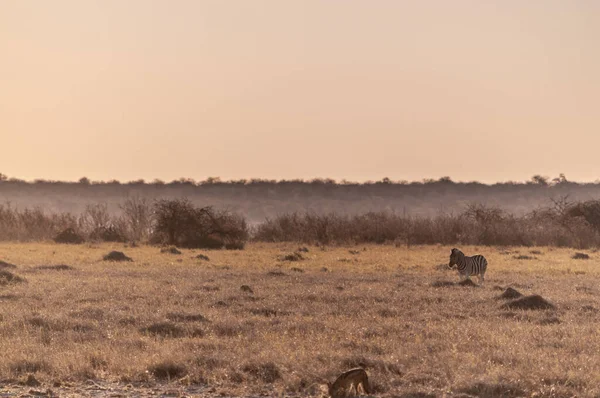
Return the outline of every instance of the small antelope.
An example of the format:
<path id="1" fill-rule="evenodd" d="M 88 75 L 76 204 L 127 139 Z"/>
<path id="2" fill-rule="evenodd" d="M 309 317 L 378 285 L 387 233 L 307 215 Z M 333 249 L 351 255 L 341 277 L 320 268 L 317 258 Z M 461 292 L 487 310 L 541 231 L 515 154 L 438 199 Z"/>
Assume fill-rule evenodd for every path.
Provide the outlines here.
<path id="1" fill-rule="evenodd" d="M 358 395 L 358 386 L 361 385 L 364 393 L 369 394 L 370 392 L 370 388 L 366 371 L 362 368 L 354 368 L 343 373 L 332 383 L 327 382 L 329 395 L 333 398 L 337 398 L 346 397 L 348 392 L 354 390 L 355 395 Z"/>

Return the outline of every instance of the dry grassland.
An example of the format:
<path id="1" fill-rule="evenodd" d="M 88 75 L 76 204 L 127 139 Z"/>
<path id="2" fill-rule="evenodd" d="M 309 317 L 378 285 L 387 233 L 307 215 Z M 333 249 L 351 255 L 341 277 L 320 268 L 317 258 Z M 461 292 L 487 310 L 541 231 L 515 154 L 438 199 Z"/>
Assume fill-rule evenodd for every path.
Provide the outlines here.
<path id="1" fill-rule="evenodd" d="M 451 396 L 522 397 L 600 396 L 600 253 L 589 253 L 590 259 L 572 259 L 573 249 L 463 247 L 465 254 L 483 253 L 489 261 L 485 287 L 456 286 L 458 275 L 446 268 L 451 247 L 436 246 L 420 247 L 365 246 L 323 249 L 312 247 L 299 258 L 282 259 L 298 248 L 288 244 L 251 244 L 245 251 L 204 251 L 182 250 L 182 254 L 161 253 L 157 247 L 128 248 L 121 245 L 0 244 L 1 275 L 0 280 L 0 392 L 48 388 L 63 395 L 154 394 L 161 392 L 199 396 L 226 395 L 321 396 L 320 382 L 358 365 L 366 368 L 376 396 L 425 397 Z M 555 305 L 555 310 L 533 311 L 501 309 L 505 301 L 497 298 L 508 285 L 527 295 L 537 293 Z M 111 250 L 123 250 L 134 262 L 105 262 L 101 258 Z M 195 258 L 202 252 L 209 260 Z"/>

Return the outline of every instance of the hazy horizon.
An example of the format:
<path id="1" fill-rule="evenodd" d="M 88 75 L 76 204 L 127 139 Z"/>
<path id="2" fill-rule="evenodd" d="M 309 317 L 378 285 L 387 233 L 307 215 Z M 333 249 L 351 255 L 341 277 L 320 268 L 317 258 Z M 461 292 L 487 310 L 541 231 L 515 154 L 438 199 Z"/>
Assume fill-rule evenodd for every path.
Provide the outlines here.
<path id="1" fill-rule="evenodd" d="M 596 43 L 600 33 L 600 2 L 581 0 L 569 2 L 555 0 L 526 2 L 468 0 L 411 2 L 390 0 L 330 2 L 311 0 L 291 2 L 260 0 L 249 2 L 204 1 L 118 1 L 60 0 L 49 2 L 17 0 L 0 2 L 0 135 L 4 149 L 0 164 L 0 173 L 27 180 L 42 179 L 75 181 L 84 176 L 92 180 L 174 180 L 185 176 L 199 180 L 215 175 L 225 180 L 245 178 L 287 179 L 320 177 L 354 181 L 390 179 L 411 181 L 449 176 L 456 181 L 527 181 L 536 173 L 554 178 L 562 172 L 573 181 L 594 181 L 600 179 L 600 120 L 596 106 L 600 101 L 600 52 Z"/>

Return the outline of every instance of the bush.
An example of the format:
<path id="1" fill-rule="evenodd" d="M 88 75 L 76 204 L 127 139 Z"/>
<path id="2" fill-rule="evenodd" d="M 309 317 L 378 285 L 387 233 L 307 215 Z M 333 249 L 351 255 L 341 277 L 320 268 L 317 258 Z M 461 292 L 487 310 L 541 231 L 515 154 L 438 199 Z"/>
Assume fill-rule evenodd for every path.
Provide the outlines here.
<path id="1" fill-rule="evenodd" d="M 124 242 L 127 240 L 124 232 L 119 228 L 113 225 L 99 227 L 93 230 L 89 236 L 90 240 L 109 242 Z"/>
<path id="2" fill-rule="evenodd" d="M 177 199 L 173 200 L 159 200 L 154 207 L 154 231 L 151 239 L 153 243 L 189 248 L 210 248 L 219 249 L 224 247 L 228 249 L 242 249 L 248 237 L 248 228 L 244 218 L 226 211 L 218 211 L 211 207 L 205 207 L 199 208 L 194 206 L 186 199 Z"/>
<path id="3" fill-rule="evenodd" d="M 53 240 L 57 243 L 72 244 L 79 244 L 84 242 L 84 239 L 72 228 L 67 228 L 56 236 Z"/>
<path id="4" fill-rule="evenodd" d="M 391 243 L 411 245 L 424 244 L 465 245 L 542 246 L 566 246 L 578 248 L 597 247 L 600 243 L 600 204 L 598 208 L 598 231 L 595 226 L 595 205 L 589 205 L 568 211 L 558 207 L 538 210 L 520 217 L 507 213 L 498 208 L 479 205 L 469 205 L 462 214 L 455 215 L 441 214 L 436 217 L 407 217 L 388 212 L 371 212 L 359 215 L 349 216 L 331 213 L 323 215 L 290 213 L 281 215 L 273 219 L 268 219 L 256 228 L 254 239 L 258 241 L 277 242 L 298 242 L 316 244 L 326 244 Z"/>
<path id="5" fill-rule="evenodd" d="M 129 231 L 130 238 L 134 241 L 141 241 L 147 239 L 150 233 L 152 217 L 151 206 L 146 199 L 138 197 L 133 197 L 126 200 L 124 204 L 120 206 L 123 213 L 123 218 Z"/>

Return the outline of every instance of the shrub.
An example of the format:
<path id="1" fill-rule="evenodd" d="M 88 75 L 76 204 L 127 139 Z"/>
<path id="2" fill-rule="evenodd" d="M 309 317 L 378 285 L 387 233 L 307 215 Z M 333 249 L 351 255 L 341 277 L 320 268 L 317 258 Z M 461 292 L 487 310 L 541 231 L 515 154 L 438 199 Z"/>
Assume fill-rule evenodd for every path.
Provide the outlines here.
<path id="1" fill-rule="evenodd" d="M 142 198 L 136 196 L 128 199 L 120 207 L 123 213 L 123 219 L 129 231 L 130 240 L 139 241 L 145 240 L 149 236 L 152 219 L 152 211 L 151 206 L 146 199 Z"/>
<path id="2" fill-rule="evenodd" d="M 546 209 L 540 209 L 520 217 L 505 212 L 497 208 L 480 205 L 468 205 L 463 213 L 455 215 L 441 214 L 435 217 L 408 217 L 389 212 L 372 212 L 351 216 L 332 213 L 323 215 L 291 213 L 281 215 L 273 219 L 268 219 L 255 230 L 254 239 L 258 241 L 311 243 L 321 245 L 326 244 L 391 243 L 411 245 L 420 244 L 530 246 L 567 246 L 579 248 L 587 248 L 600 245 L 600 233 L 582 216 L 574 216 L 575 212 L 570 213 L 558 206 Z M 593 221 L 593 211 L 587 209 L 588 218 Z"/>
<path id="3" fill-rule="evenodd" d="M 228 249 L 242 249 L 248 237 L 248 228 L 244 218 L 226 211 L 218 211 L 211 207 L 205 207 L 199 208 L 194 206 L 186 199 L 177 199 L 173 200 L 161 200 L 155 203 L 154 212 L 154 231 L 153 242 L 188 248 L 212 248 L 219 249 L 224 247 Z"/>
<path id="4" fill-rule="evenodd" d="M 53 240 L 58 243 L 71 244 L 79 244 L 84 242 L 83 237 L 76 232 L 73 228 L 67 228 L 58 234 Z"/>
<path id="5" fill-rule="evenodd" d="M 108 242 L 124 242 L 127 240 L 124 231 L 112 224 L 107 226 L 98 227 L 92 231 L 89 238 L 92 240 Z"/>

